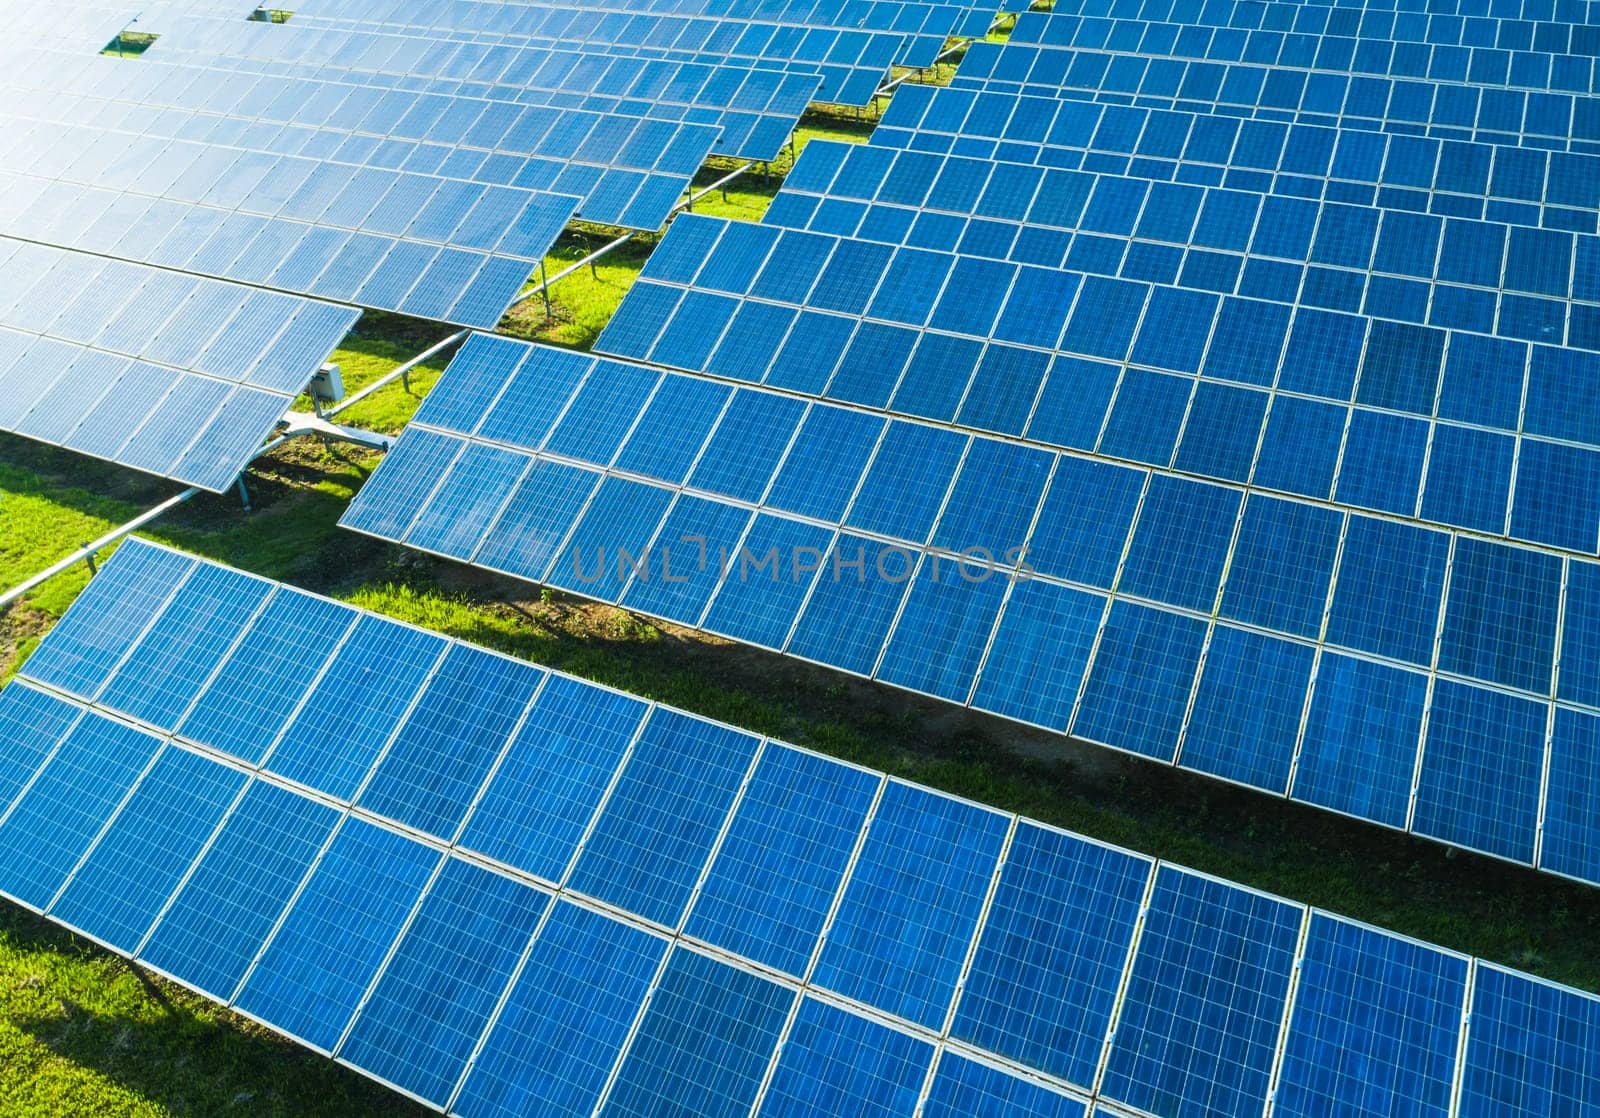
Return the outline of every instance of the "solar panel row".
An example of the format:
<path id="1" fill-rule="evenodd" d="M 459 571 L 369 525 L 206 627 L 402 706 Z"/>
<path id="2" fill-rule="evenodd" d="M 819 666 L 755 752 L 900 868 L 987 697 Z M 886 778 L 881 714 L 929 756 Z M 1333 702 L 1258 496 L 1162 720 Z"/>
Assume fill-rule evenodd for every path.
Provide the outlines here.
<path id="1" fill-rule="evenodd" d="M 1600 152 L 1600 113 L 1592 96 L 1502 88 L 1451 81 L 1355 76 L 1337 72 L 1114 54 L 1107 52 L 1017 45 L 1018 57 L 1008 56 L 1004 76 L 990 79 L 990 67 L 998 63 L 1000 48 L 977 42 L 953 80 L 951 87 L 1220 114 L 1252 119 L 1319 124 L 1339 127 L 1527 146 L 1589 154 Z"/>
<path id="2" fill-rule="evenodd" d="M 230 486 L 303 387 L 354 324 L 355 310 L 0 237 L 0 429 L 220 492 Z"/>
<path id="3" fill-rule="evenodd" d="M 42 171 L 47 160 L 65 174 L 84 174 L 58 164 L 96 165 L 95 180 L 140 177 L 146 193 L 6 170 L 0 173 L 0 224 L 10 235 L 51 245 L 333 300 L 467 325 L 494 326 L 533 270 L 527 257 L 500 257 L 487 252 L 326 225 L 297 217 L 261 215 L 199 202 L 185 202 L 162 196 L 170 179 L 193 174 L 187 193 L 202 193 L 223 182 L 239 152 L 220 160 L 207 156 L 224 150 L 173 142 L 146 161 L 119 162 L 115 144 L 75 150 L 52 147 L 20 161 Z M 565 225 L 575 199 L 557 195 L 529 195 L 528 221 L 542 223 L 547 245 Z M 39 125 L 8 130 L 0 148 L 25 150 L 40 129 L 57 135 L 56 125 Z M 330 199 L 302 193 L 300 200 L 314 208 Z"/>
<path id="4" fill-rule="evenodd" d="M 1051 11 L 1057 16 L 1081 16 L 1099 21 L 1140 20 L 1180 23 L 1198 27 L 1235 28 L 1293 34 L 1453 46 L 1577 55 L 1600 53 L 1600 39 L 1588 22 L 1588 5 L 1582 0 L 1561 6 L 1560 18 L 1541 20 L 1487 10 L 1476 15 L 1434 13 L 1418 7 L 1405 11 L 1295 3 L 1242 3 L 1237 0 L 1099 0 L 1091 6 L 1081 2 L 1053 5 Z M 1048 23 L 1025 21 L 1012 36 L 1056 35 L 1069 34 L 1069 27 L 1052 28 Z M 1547 15 L 1557 15 L 1555 4 L 1547 7 Z"/>
<path id="5" fill-rule="evenodd" d="M 1046 258 L 1035 227 L 975 219 L 965 226 L 975 241 L 996 230 L 1015 238 L 1023 264 L 685 215 L 670 233 L 596 344 L 604 352 L 1121 459 L 1591 553 L 1600 541 L 1600 505 L 1580 496 L 1551 508 L 1548 495 L 1562 476 L 1586 477 L 1600 469 L 1600 416 L 1585 404 L 1586 385 L 1600 373 L 1600 357 L 1550 345 L 1532 345 L 1392 320 L 1405 311 L 1391 290 L 1375 283 L 1370 294 L 1388 320 L 1319 308 L 1314 267 L 1297 288 L 1276 269 L 1243 272 L 1240 297 L 1204 290 L 1205 275 L 1228 270 L 1225 256 L 1192 246 L 1210 232 L 1170 233 L 1189 242 L 1186 288 L 1101 277 Z M 1114 207 L 1086 208 L 1046 185 L 1037 205 L 1067 215 L 1083 263 L 1101 245 L 1120 255 L 1129 241 L 1114 230 L 1133 219 Z M 1269 205 L 1248 215 L 1261 240 L 1290 235 L 1291 223 Z M 1391 224 L 1398 252 L 1426 243 L 1426 231 Z M 1512 253 L 1508 270 L 1537 268 L 1545 256 Z M 1514 332 L 1515 296 L 1503 293 L 1500 325 Z M 1179 225 L 1196 225 L 1195 208 L 1166 210 Z M 1123 271 L 1139 274 L 1146 259 L 1129 249 Z M 1359 253 L 1355 235 L 1319 241 Z M 1475 259 L 1452 248 L 1435 254 L 1444 261 Z"/>
<path id="6" fill-rule="evenodd" d="M 1007 163 L 1124 174 L 1161 181 L 1262 190 L 1286 196 L 1334 201 L 1591 233 L 1595 231 L 1596 167 L 1593 155 L 1340 129 L 1321 125 L 1248 120 L 1222 116 L 908 85 L 896 92 L 870 145 L 903 148 L 919 153 L 960 155 Z"/>
<path id="7" fill-rule="evenodd" d="M 697 1115 L 794 1113 L 1078 1115 L 1089 1097 L 1155 1113 L 1284 1111 L 1579 1112 L 1600 1092 L 1600 1000 L 450 641 L 320 598 L 136 541 L 124 544 L 0 699 L 0 891 L 99 941 L 444 1110 L 470 1116 L 529 1112 Z"/>
<path id="8" fill-rule="evenodd" d="M 1600 688 L 1585 648 L 1600 619 L 1600 566 L 1576 558 L 1088 458 L 797 398 L 497 339 L 472 338 L 346 515 L 346 527 L 981 709 L 1585 880 L 1600 880 L 1600 850 L 1592 826 L 1600 779 L 1586 752 Z"/>
<path id="9" fill-rule="evenodd" d="M 355 179 L 366 180 L 363 198 L 376 215 L 404 227 L 438 190 L 452 201 L 451 218 L 459 221 L 483 195 L 491 199 L 475 214 L 473 247 L 497 248 L 485 219 L 492 217 L 507 240 L 498 250 L 507 255 L 542 255 L 546 242 L 533 247 L 522 211 L 539 204 L 527 191 L 580 196 L 580 211 L 591 220 L 656 231 L 720 135 L 714 125 L 615 117 L 579 109 L 531 106 L 278 78 L 264 91 L 259 78 L 230 85 L 202 67 L 143 64 L 136 69 L 154 88 L 123 89 L 125 66 L 106 70 L 100 58 L 66 85 L 51 56 L 35 56 L 14 67 L 6 80 L 11 115 L 61 125 L 66 132 L 56 142 L 76 144 L 84 125 L 138 137 L 140 146 L 170 139 L 244 151 L 250 156 L 228 181 L 245 201 L 272 208 L 300 190 L 311 190 L 353 175 L 343 164 L 362 169 Z M 451 231 L 436 212 L 418 222 L 440 240 Z M 392 188 L 392 183 L 414 173 L 431 177 Z M 261 94 L 276 95 L 267 106 L 250 103 Z M 128 142 L 101 138 L 100 146 Z"/>
<path id="10" fill-rule="evenodd" d="M 690 63 L 761 65 L 767 61 L 784 72 L 822 76 L 817 98 L 830 102 L 863 105 L 869 102 L 894 61 L 902 37 L 849 30 L 782 29 L 774 25 L 741 25 L 714 19 L 644 15 L 608 21 L 571 8 L 525 8 L 535 18 L 530 29 L 506 43 L 463 43 L 426 32 L 411 35 L 311 26 L 293 34 L 293 49 L 286 49 L 277 33 L 291 26 L 252 28 L 204 22 L 186 21 L 178 34 L 164 36 L 149 52 L 154 58 L 181 58 L 191 51 L 216 60 L 229 57 L 300 63 L 314 59 L 352 70 L 431 76 L 465 67 L 466 61 L 504 61 L 505 47 L 579 50 L 587 54 L 612 54 Z"/>
<path id="11" fill-rule="evenodd" d="M 324 127 L 336 124 L 355 131 L 456 149 L 519 145 L 529 155 L 539 140 L 568 135 L 570 152 L 585 146 L 586 137 L 611 145 L 581 162 L 654 170 L 671 140 L 671 130 L 647 148 L 592 129 L 603 117 L 646 118 L 722 129 L 710 133 L 719 154 L 754 159 L 773 159 L 812 98 L 821 78 L 731 65 L 689 64 L 650 59 L 595 58 L 577 51 L 539 48 L 512 51 L 512 61 L 493 80 L 447 71 L 436 77 L 351 70 L 294 54 L 284 61 L 220 58 L 207 50 L 170 50 L 135 67 L 115 66 L 113 60 L 71 57 L 68 61 L 69 87 L 109 93 L 144 104 L 159 104 L 179 90 L 187 96 L 186 107 Z M 494 103 L 552 107 L 565 113 L 517 113 Z M 516 170 L 476 169 L 513 181 Z M 39 67 L 38 54 L 30 51 L 24 69 Z M 703 133 L 689 128 L 688 138 L 698 140 Z M 584 128 L 585 113 L 598 119 Z"/>
<path id="12" fill-rule="evenodd" d="M 601 42 L 641 43 L 659 49 L 733 50 L 763 59 L 808 58 L 838 62 L 836 43 L 859 43 L 868 35 L 874 57 L 889 49 L 888 58 L 901 66 L 928 67 L 950 37 L 984 37 L 996 12 L 985 4 L 879 1 L 846 4 L 837 0 L 791 4 L 710 4 L 706 3 L 620 4 L 590 1 L 577 5 L 515 3 L 492 6 L 471 0 L 456 0 L 420 12 L 409 6 L 366 0 L 328 0 L 303 13 L 308 23 L 372 25 L 375 21 L 413 33 L 420 28 L 462 39 L 502 41 L 513 36 L 591 35 L 584 23 L 604 23 Z"/>
<path id="13" fill-rule="evenodd" d="M 1272 30 L 1136 19 L 1022 16 L 1010 42 L 1089 49 L 1123 56 L 1248 62 L 1273 66 L 1275 72 L 1306 70 L 1477 84 L 1542 92 L 1557 91 L 1582 95 L 1594 93 L 1594 49 L 1568 54 L 1564 42 L 1557 52 L 1547 45 L 1537 50 L 1435 44 L 1382 37 L 1355 38 L 1329 34 L 1304 34 Z M 1019 76 L 1028 72 L 1031 60 L 1023 50 L 996 57 L 997 67 L 1020 66 Z M 987 76 L 1004 80 L 1010 73 L 990 70 Z M 1282 9 L 1296 13 L 1300 8 L 1286 4 Z"/>

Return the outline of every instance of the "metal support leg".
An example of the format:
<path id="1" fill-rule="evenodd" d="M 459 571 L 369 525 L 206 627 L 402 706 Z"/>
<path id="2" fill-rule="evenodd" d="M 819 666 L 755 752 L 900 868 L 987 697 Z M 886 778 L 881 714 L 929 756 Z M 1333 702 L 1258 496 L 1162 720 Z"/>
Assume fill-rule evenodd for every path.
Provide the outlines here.
<path id="1" fill-rule="evenodd" d="M 542 258 L 540 264 L 541 288 L 541 292 L 546 312 L 547 320 L 553 318 L 553 313 L 551 301 L 548 290 L 549 285 L 546 276 L 546 265 Z"/>
<path id="2" fill-rule="evenodd" d="M 97 575 L 97 566 L 92 550 L 85 555 L 85 562 L 89 570 L 91 577 Z M 89 543 L 80 543 L 80 547 L 84 549 L 89 549 Z"/>
<path id="3" fill-rule="evenodd" d="M 243 474 L 237 480 L 237 487 L 245 511 L 248 513 L 253 511 L 250 495 L 245 482 Z"/>

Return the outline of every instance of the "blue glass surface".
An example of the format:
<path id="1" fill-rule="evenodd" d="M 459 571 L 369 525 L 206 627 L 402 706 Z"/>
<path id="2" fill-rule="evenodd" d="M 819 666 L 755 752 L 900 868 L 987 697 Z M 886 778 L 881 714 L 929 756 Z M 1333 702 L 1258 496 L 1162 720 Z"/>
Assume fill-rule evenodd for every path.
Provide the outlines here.
<path id="1" fill-rule="evenodd" d="M 419 1097 L 444 1106 L 550 899 L 547 893 L 453 858 L 445 864 L 395 949 L 338 1053 L 344 1058 Z"/>
<path id="2" fill-rule="evenodd" d="M 1363 516 L 1351 516 L 1331 604 L 1326 635 L 1328 642 L 1425 666 L 1432 661 L 1450 539 L 1445 533 Z"/>
<path id="3" fill-rule="evenodd" d="M 1280 794 L 1286 791 L 1314 656 L 1314 648 L 1220 624 L 1215 629 L 1206 655 L 1178 760 L 1179 765 Z"/>
<path id="4" fill-rule="evenodd" d="M 51 640 L 26 662 L 26 676 L 91 699 L 175 590 L 196 565 L 192 558 L 133 539 L 123 543 L 74 603 L 51 632 Z"/>
<path id="5" fill-rule="evenodd" d="M 164 750 L 95 845 L 51 910 L 51 916 L 78 928 L 125 953 L 133 952 L 246 782 L 245 775 L 182 749 Z"/>
<path id="6" fill-rule="evenodd" d="M 559 882 L 644 716 L 646 703 L 562 676 L 551 676 L 540 692 L 463 830 L 459 844 L 553 882 Z"/>
<path id="7" fill-rule="evenodd" d="M 4 811 L 31 778 L 77 717 L 81 708 L 33 687 L 17 684 L 0 690 L 0 812 Z"/>
<path id="8" fill-rule="evenodd" d="M 267 782 L 253 782 L 198 863 L 145 944 L 141 959 L 226 1003 L 339 819 L 336 810 Z"/>
<path id="9" fill-rule="evenodd" d="M 1095 587 L 1108 588 L 1113 583 L 1134 514 L 1148 475 L 1141 471 L 1065 456 L 1059 459 L 1027 548 L 1027 562 L 1038 571 Z"/>
<path id="10" fill-rule="evenodd" d="M 591 1115 L 628 1036 L 668 943 L 640 929 L 559 900 L 538 936 L 456 1100 L 454 1110 L 467 1118 L 506 1118 L 534 1113 L 567 1116 Z"/>
<path id="11" fill-rule="evenodd" d="M 1276 1107 L 1288 1115 L 1317 1116 L 1348 1106 L 1367 1113 L 1393 1113 L 1400 1108 L 1420 1116 L 1449 1114 L 1467 975 L 1467 960 L 1393 935 L 1314 912 L 1308 930 L 1297 993 L 1286 1032 Z"/>
<path id="12" fill-rule="evenodd" d="M 750 973 L 680 948 L 673 951 L 615 1079 L 607 1103 L 607 1111 L 636 1118 L 732 1118 L 749 1113 L 794 997 L 788 989 Z"/>
<path id="13" fill-rule="evenodd" d="M 1413 826 L 1416 832 L 1521 862 L 1532 862 L 1542 773 L 1548 704 L 1442 679 L 1435 685 L 1417 790 Z"/>
<path id="14" fill-rule="evenodd" d="M 786 650 L 790 653 L 863 675 L 873 672 L 914 572 L 916 555 L 913 549 L 843 532 L 836 537 Z"/>
<path id="15" fill-rule="evenodd" d="M 1450 589 L 1439 649 L 1439 669 L 1545 695 L 1550 694 L 1562 565 L 1558 556 L 1471 538 L 1458 539 L 1451 567 Z"/>
<path id="16" fill-rule="evenodd" d="M 266 761 L 267 769 L 340 798 L 352 798 L 422 685 L 449 646 L 438 636 L 367 615 L 361 617 Z"/>
<path id="17" fill-rule="evenodd" d="M 1157 474 L 1151 480 L 1128 550 L 1120 590 L 1208 613 L 1213 607 L 1233 533 L 1241 498 L 1239 491 Z"/>
<path id="18" fill-rule="evenodd" d="M 1149 861 L 1030 823 L 1020 823 L 1011 844 L 952 1023 L 952 1035 L 1086 1088 L 1092 1086 L 1151 868 Z"/>
<path id="19" fill-rule="evenodd" d="M 90 711 L 68 732 L 53 755 L 14 804 L 0 827 L 0 844 L 10 853 L 0 864 L 0 892 L 22 903 L 43 910 L 49 903 L 161 747 L 160 739 Z"/>
<path id="20" fill-rule="evenodd" d="M 634 563 L 641 560 L 672 498 L 671 490 L 610 476 L 603 479 L 566 539 L 544 579 L 548 583 L 600 601 L 613 602 L 621 592 Z"/>
<path id="21" fill-rule="evenodd" d="M 658 707 L 646 724 L 579 857 L 568 884 L 573 887 L 669 927 L 677 927 L 760 742 L 756 737 Z"/>
<path id="22" fill-rule="evenodd" d="M 1147 1111 L 1181 1116 L 1254 1112 L 1264 1105 L 1304 910 L 1282 901 L 1165 866 L 1159 868 L 1150 905 L 1131 970 L 1117 1033 L 1112 1045 L 1100 1088 L 1105 1096 Z"/>
<path id="23" fill-rule="evenodd" d="M 1302 739 L 1291 797 L 1399 828 L 1406 826 L 1427 689 L 1426 676 L 1376 662 L 1330 653 L 1322 655 Z"/>
<path id="24" fill-rule="evenodd" d="M 1112 604 L 1071 731 L 1075 735 L 1169 762 L 1173 758 L 1205 636 L 1206 624 L 1196 619 L 1119 600 Z"/>
<path id="25" fill-rule="evenodd" d="M 803 522 L 763 513 L 756 515 L 706 615 L 704 628 L 768 648 L 781 649 L 816 576 L 821 569 L 834 534 L 829 530 Z"/>
<path id="26" fill-rule="evenodd" d="M 1311 505 L 1255 495 L 1247 502 L 1222 598 L 1221 616 L 1290 634 L 1315 638 L 1320 631 L 1343 522 L 1339 513 Z"/>
<path id="27" fill-rule="evenodd" d="M 866 1118 L 912 1118 L 934 1051 L 932 1044 L 825 1003 L 807 997 L 802 1001 L 779 1056 L 760 1106 L 762 1115 L 789 1116 L 848 1113 Z"/>
<path id="28" fill-rule="evenodd" d="M 601 480 L 601 475 L 589 470 L 546 460 L 537 460 L 528 470 L 480 544 L 474 559 L 475 563 L 535 581 L 546 577 L 558 548 Z"/>
<path id="29" fill-rule="evenodd" d="M 789 974 L 804 976 L 880 782 L 875 775 L 787 747 L 769 745 L 752 774 L 685 926 L 686 933 Z"/>
<path id="30" fill-rule="evenodd" d="M 325 1052 L 334 1048 L 440 860 L 439 852 L 385 829 L 348 816 L 246 979 L 235 1006 Z"/>
<path id="31" fill-rule="evenodd" d="M 358 801 L 361 807 L 442 838 L 451 839 L 545 673 L 541 669 L 464 645 L 452 645 L 376 766 Z"/>
<path id="32" fill-rule="evenodd" d="M 97 700 L 167 730 L 174 726 L 204 686 L 214 666 L 215 649 L 230 646 L 272 591 L 272 584 L 216 565 L 200 566 L 111 677 Z"/>
<path id="33" fill-rule="evenodd" d="M 881 798 L 813 974 L 813 982 L 930 1028 L 942 1028 L 1007 828 L 1005 816 L 911 786 L 891 781 Z"/>
<path id="34" fill-rule="evenodd" d="M 1550 746 L 1549 767 L 1539 866 L 1591 882 L 1600 877 L 1600 827 L 1596 826 L 1595 804 L 1600 803 L 1600 716 L 1557 706 Z"/>
<path id="35" fill-rule="evenodd" d="M 227 659 L 178 728 L 181 735 L 253 763 L 259 762 L 346 632 L 354 626 L 357 615 L 351 608 L 307 595 L 279 589 Z"/>
<path id="36" fill-rule="evenodd" d="M 1022 580 L 1012 587 L 972 699 L 972 706 L 1061 731 L 1071 719 L 1072 711 L 1105 606 L 1103 597 L 1033 579 Z"/>
<path id="37" fill-rule="evenodd" d="M 1475 969 L 1472 1008 L 1462 1072 L 1458 1113 L 1475 1118 L 1507 1113 L 1562 1114 L 1593 1118 L 1600 1093 L 1600 1047 L 1592 1043 L 1600 1024 L 1600 999 L 1481 963 Z"/>
<path id="38" fill-rule="evenodd" d="M 930 554 L 920 567 L 876 674 L 881 680 L 964 704 L 984 654 L 1012 572 L 983 561 L 971 563 Z"/>

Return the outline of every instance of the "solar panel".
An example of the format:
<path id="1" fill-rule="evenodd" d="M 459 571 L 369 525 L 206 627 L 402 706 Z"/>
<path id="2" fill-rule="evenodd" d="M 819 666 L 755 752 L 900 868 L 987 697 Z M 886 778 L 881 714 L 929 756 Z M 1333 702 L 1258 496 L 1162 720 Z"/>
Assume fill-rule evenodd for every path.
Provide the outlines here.
<path id="1" fill-rule="evenodd" d="M 1155 1112 L 1259 1107 L 1278 1064 L 1277 1104 L 1299 1113 L 1397 1099 L 1437 1110 L 1459 1080 L 1465 1105 L 1544 1109 L 1593 1101 L 1596 1001 L 1581 994 L 661 707 L 135 539 L 122 545 L 0 697 L 0 887 L 9 896 L 433 1107 L 466 1116 L 524 1113 L 791 1113 L 817 1106 L 890 1114 L 1084 1115 L 1089 1100 Z M 158 634 L 191 633 L 173 648 L 190 695 L 202 695 L 251 649 L 251 636 L 203 636 L 190 619 L 220 608 L 280 636 L 280 655 L 320 681 L 353 679 L 340 662 L 381 649 L 395 668 L 348 693 L 349 707 L 381 747 L 326 729 L 322 740 L 358 771 L 331 796 L 275 769 L 301 713 L 247 702 L 265 751 L 210 742 L 135 714 L 164 709 L 172 684 L 152 677 L 149 696 L 115 687 Z M 461 819 L 404 808 L 444 786 L 415 767 L 390 799 L 368 800 L 401 743 L 432 736 L 452 758 L 471 759 L 484 732 L 497 739 Z M 708 775 L 705 798 L 661 797 L 691 785 L 660 779 L 672 769 Z M 496 722 L 479 701 L 501 685 L 517 717 Z M 662 892 L 680 865 L 690 892 Z M 321 620 L 277 629 L 286 616 Z"/>
<path id="2" fill-rule="evenodd" d="M 1538 864 L 1538 805 L 1556 791 L 1541 774 L 1558 631 L 1576 631 L 1557 600 L 1562 580 L 1589 579 L 1591 562 L 1561 552 L 1411 524 L 1327 501 L 1309 503 L 1212 481 L 871 414 L 762 387 L 717 385 L 618 361 L 484 337 L 471 339 L 341 522 L 360 531 L 1114 747 L 1526 864 Z M 1561 818 L 1574 820 L 1592 804 L 1593 782 L 1580 777 Z M 439 522 L 465 526 L 445 540 L 433 533 Z M 1348 754 L 1352 724 L 1368 753 Z"/>
<path id="3" fill-rule="evenodd" d="M 359 312 L 348 308 L 0 237 L 0 424 L 0 429 L 217 492 L 230 487 L 298 394 L 351 328 Z"/>
<path id="4" fill-rule="evenodd" d="M 566 223 L 576 200 L 563 195 L 516 191 L 521 207 L 496 215 L 483 248 L 426 241 L 379 230 L 398 220 L 408 226 L 416 214 L 402 206 L 367 217 L 379 198 L 368 192 L 376 184 L 357 177 L 354 169 L 296 157 L 262 157 L 272 167 L 293 165 L 306 182 L 282 207 L 266 199 L 241 210 L 207 200 L 208 193 L 249 153 L 185 141 L 132 138 L 115 176 L 74 172 L 70 168 L 81 148 L 54 142 L 75 131 L 51 123 L 8 129 L 6 151 L 31 151 L 8 162 L 3 220 L 10 235 L 51 245 L 346 302 L 464 324 L 495 325 L 534 267 Z M 378 188 L 387 197 L 406 183 L 422 187 L 417 199 L 432 195 L 446 180 L 389 172 Z M 357 203 L 353 215 L 325 216 L 325 208 L 336 199 Z M 120 153 L 108 140 L 92 147 L 102 159 Z"/>
<path id="5" fill-rule="evenodd" d="M 301 156 L 367 168 L 363 174 L 344 176 L 364 187 L 352 216 L 366 215 L 378 202 L 399 231 L 431 232 L 436 240 L 471 234 L 468 247 L 491 247 L 518 228 L 516 220 L 529 199 L 523 190 L 580 196 L 588 220 L 655 231 L 720 138 L 720 121 L 645 118 L 638 114 L 593 112 L 594 104 L 524 104 L 516 86 L 502 99 L 429 90 L 429 82 L 408 82 L 425 88 L 384 89 L 288 74 L 231 73 L 205 67 L 203 54 L 183 65 L 145 59 L 134 69 L 105 58 L 27 54 L 18 58 L 7 83 L 17 89 L 7 111 L 31 119 L 69 125 L 112 118 L 118 130 L 153 139 L 200 141 L 245 148 L 256 153 L 218 188 L 257 206 L 290 203 L 318 177 Z M 406 171 L 453 180 L 428 191 L 426 179 L 392 186 Z M 776 153 L 794 124 L 762 127 Z M 350 213 L 354 202 L 322 198 L 330 213 Z M 805 93 L 790 94 L 796 120 L 805 105 Z"/>
<path id="6" fill-rule="evenodd" d="M 719 17 L 696 17 L 664 13 L 638 13 L 626 19 L 581 17 L 573 8 L 520 5 L 492 13 L 497 17 L 517 16 L 518 28 L 498 32 L 498 43 L 453 42 L 426 25 L 406 34 L 378 34 L 367 28 L 371 17 L 361 16 L 358 27 L 306 24 L 302 34 L 289 26 L 252 28 L 188 22 L 152 46 L 153 56 L 303 60 L 310 54 L 366 72 L 409 74 L 419 69 L 427 76 L 429 65 L 447 67 L 446 72 L 496 66 L 506 55 L 505 47 L 577 49 L 592 55 L 608 54 L 698 64 L 727 62 L 777 68 L 794 75 L 822 77 L 816 96 L 822 102 L 867 105 L 902 52 L 905 35 L 850 28 L 794 27 Z M 914 53 L 927 66 L 942 45 L 943 37 L 920 40 Z M 451 27 L 460 28 L 465 17 L 453 12 L 442 19 Z M 421 17 L 408 9 L 399 18 L 402 27 Z M 468 4 L 467 14 L 480 7 Z"/>

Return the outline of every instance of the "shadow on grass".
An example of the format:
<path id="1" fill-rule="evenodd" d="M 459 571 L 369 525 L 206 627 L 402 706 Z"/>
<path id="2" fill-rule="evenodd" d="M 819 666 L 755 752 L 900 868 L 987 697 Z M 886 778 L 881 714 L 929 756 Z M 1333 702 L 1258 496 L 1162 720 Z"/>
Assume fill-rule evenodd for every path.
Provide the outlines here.
<path id="1" fill-rule="evenodd" d="M 363 1076 L 225 1011 L 197 995 L 142 973 L 136 967 L 9 903 L 0 903 L 0 944 L 48 972 L 35 974 L 6 1000 L 10 1024 L 65 1061 L 96 1074 L 175 1114 L 247 1114 L 253 1116 L 419 1116 L 431 1113 Z M 85 1114 L 95 1110 L 94 1100 L 82 1099 Z"/>

